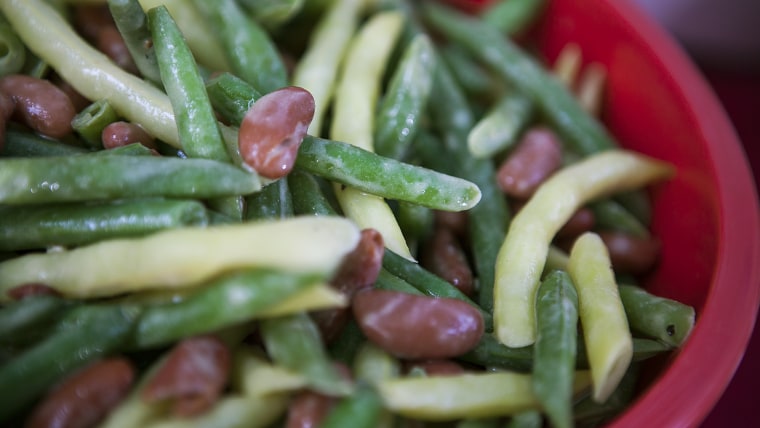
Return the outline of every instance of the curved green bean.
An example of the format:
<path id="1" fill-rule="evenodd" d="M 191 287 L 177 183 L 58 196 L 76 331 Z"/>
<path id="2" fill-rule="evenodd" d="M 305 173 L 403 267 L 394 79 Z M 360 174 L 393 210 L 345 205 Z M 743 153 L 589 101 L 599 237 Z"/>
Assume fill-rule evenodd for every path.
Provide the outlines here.
<path id="1" fill-rule="evenodd" d="M 19 250 L 40 249 L 55 246 L 78 246 L 106 239 L 140 236 L 164 229 L 186 226 L 202 226 L 208 224 L 208 216 L 204 205 L 194 200 L 130 199 L 121 201 L 110 201 L 103 203 L 35 205 L 27 206 L 0 206 L 0 250 L 15 251 Z"/>
<path id="2" fill-rule="evenodd" d="M 208 21 L 220 39 L 233 72 L 249 83 L 260 92 L 267 93 L 285 86 L 287 82 L 287 74 L 281 58 L 268 33 L 256 22 L 248 18 L 235 0 L 223 0 L 212 2 L 204 0 L 196 0 L 192 2 Z"/>
<path id="3" fill-rule="evenodd" d="M 503 150 L 507 150 L 515 145 L 520 134 L 531 119 L 533 112 L 533 105 L 532 101 L 516 90 L 510 90 L 474 125 L 467 138 L 468 148 L 474 157 L 490 157 Z"/>
<path id="4" fill-rule="evenodd" d="M 658 340 L 668 345 L 675 347 L 681 346 L 689 336 L 694 326 L 695 320 L 695 311 L 693 307 L 673 300 L 654 295 L 642 288 L 636 286 L 620 284 L 618 288 L 625 310 L 627 319 L 633 331 Z"/>
<path id="5" fill-rule="evenodd" d="M 162 81 L 155 52 L 153 48 L 151 31 L 148 26 L 148 18 L 138 0 L 107 0 L 108 6 L 115 23 L 124 40 L 125 44 L 141 75 L 154 84 L 161 87 Z"/>
<path id="6" fill-rule="evenodd" d="M 573 398 L 573 379 L 576 363 L 578 327 L 578 296 L 568 274 L 562 271 L 554 271 L 546 277 L 537 290 L 536 305 L 536 313 L 537 335 L 534 347 L 533 375 L 532 380 L 533 391 L 540 402 L 544 411 L 555 428 L 570 428 L 573 424 L 572 408 Z"/>
<path id="7" fill-rule="evenodd" d="M 156 196 L 161 197 L 194 197 L 201 198 L 227 196 L 252 193 L 261 189 L 258 176 L 228 164 L 206 159 L 187 159 L 147 156 L 58 156 L 54 157 L 16 158 L 0 158 L 0 203 L 12 205 L 95 200 Z"/>
<path id="8" fill-rule="evenodd" d="M 137 349 L 154 347 L 167 344 L 191 336 L 220 330 L 254 319 L 266 309 L 309 287 L 324 279 L 322 274 L 302 273 L 293 273 L 267 269 L 253 269 L 228 274 L 210 282 L 181 301 L 145 307 L 135 329 L 131 346 Z"/>
<path id="9" fill-rule="evenodd" d="M 64 156 L 89 153 L 90 151 L 82 147 L 69 144 L 39 136 L 38 134 L 12 127 L 8 127 L 5 131 L 5 143 L 3 147 L 0 147 L 0 157 L 16 157 L 20 158 L 33 157 Z"/>

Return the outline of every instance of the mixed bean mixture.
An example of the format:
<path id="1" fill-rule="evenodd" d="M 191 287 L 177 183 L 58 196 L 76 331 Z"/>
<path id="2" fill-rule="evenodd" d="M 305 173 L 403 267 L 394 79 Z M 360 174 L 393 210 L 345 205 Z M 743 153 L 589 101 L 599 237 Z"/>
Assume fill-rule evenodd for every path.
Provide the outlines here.
<path id="1" fill-rule="evenodd" d="M 661 242 L 650 233 L 650 189 L 675 173 L 668 163 L 621 148 L 600 121 L 606 69 L 598 64 L 585 64 L 579 46 L 569 43 L 553 64 L 532 53 L 529 34 L 544 5 L 540 0 L 497 0 L 476 14 L 463 12 L 443 2 L 402 0 L 0 0 L 0 425 L 38 427 L 542 427 L 596 426 L 612 420 L 636 397 L 639 370 L 646 359 L 666 356 L 685 343 L 695 322 L 694 308 L 651 294 L 639 284 L 657 267 Z"/>

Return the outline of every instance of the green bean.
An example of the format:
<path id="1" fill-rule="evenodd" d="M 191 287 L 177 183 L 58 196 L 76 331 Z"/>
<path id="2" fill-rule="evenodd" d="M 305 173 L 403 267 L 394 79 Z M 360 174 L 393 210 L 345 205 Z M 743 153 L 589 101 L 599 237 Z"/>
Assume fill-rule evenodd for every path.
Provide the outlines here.
<path id="1" fill-rule="evenodd" d="M 274 29 L 284 24 L 298 14 L 301 10 L 305 0 L 243 0 L 239 3 L 247 10 L 249 16 L 254 20 L 269 29 Z"/>
<path id="2" fill-rule="evenodd" d="M 210 282 L 181 301 L 146 307 L 136 327 L 132 344 L 136 349 L 160 346 L 191 336 L 216 331 L 254 319 L 264 310 L 323 279 L 319 274 L 302 273 L 298 274 L 268 269 L 253 269 L 228 274 Z"/>
<path id="3" fill-rule="evenodd" d="M 391 273 L 387 270 L 383 268 L 380 271 L 374 285 L 375 288 L 396 291 L 417 295 L 426 295 L 422 292 L 403 279 Z"/>
<path id="4" fill-rule="evenodd" d="M 482 11 L 480 15 L 484 21 L 488 23 L 507 35 L 514 35 L 522 32 L 532 25 L 543 9 L 546 4 L 546 0 L 502 0 L 493 2 Z"/>
<path id="5" fill-rule="evenodd" d="M 92 243 L 100 240 L 144 235 L 163 229 L 185 226 L 201 226 L 208 223 L 206 210 L 201 203 L 193 200 L 131 199 L 120 201 L 111 201 L 86 204 L 62 204 L 19 206 L 0 206 L 0 250 L 17 250 L 40 249 L 53 246 L 74 246 Z"/>
<path id="6" fill-rule="evenodd" d="M 339 66 L 346 50 L 359 24 L 360 14 L 363 8 L 364 0 L 340 0 L 331 2 L 329 9 L 325 11 L 311 35 L 306 49 L 293 72 L 293 84 L 302 87 L 307 90 L 313 95 L 315 103 L 315 110 L 313 119 L 309 126 L 309 133 L 316 136 L 322 136 L 323 118 L 329 106 L 338 73 Z"/>
<path id="7" fill-rule="evenodd" d="M 201 77 L 193 56 L 174 20 L 164 5 L 148 10 L 148 24 L 153 38 L 153 42 L 162 81 L 172 105 L 179 134 L 179 138 L 183 151 L 189 156 L 224 161 L 231 160 L 228 155 Z"/>
<path id="8" fill-rule="evenodd" d="M 614 199 L 622 205 L 644 225 L 647 227 L 651 224 L 652 216 L 652 209 L 651 202 L 648 195 L 643 192 L 631 191 L 633 192 L 626 192 L 616 195 Z"/>
<path id="9" fill-rule="evenodd" d="M 578 296 L 568 274 L 562 271 L 554 271 L 545 278 L 537 290 L 536 309 L 537 336 L 534 348 L 533 376 L 532 381 L 533 389 L 552 425 L 557 428 L 568 428 L 572 426 L 573 378 L 576 364 L 578 325 Z"/>
<path id="10" fill-rule="evenodd" d="M 353 394 L 340 400 L 320 424 L 320 428 L 375 428 L 383 411 L 383 401 L 376 391 L 371 387 L 361 383 Z"/>
<path id="11" fill-rule="evenodd" d="M 0 423 L 34 401 L 48 388 L 72 371 L 84 366 L 89 362 L 111 353 L 121 348 L 133 328 L 137 314 L 134 310 L 126 310 L 118 306 L 104 306 L 92 305 L 74 309 L 64 317 L 64 325 L 57 331 L 0 368 L 0 400 L 4 404 L 0 408 Z"/>
<path id="12" fill-rule="evenodd" d="M 484 310 L 458 289 L 448 282 L 432 273 L 426 270 L 418 264 L 407 259 L 397 254 L 390 250 L 386 249 L 383 259 L 383 268 L 392 274 L 406 281 L 424 294 L 433 297 L 441 297 L 452 298 L 463 301 L 477 308 L 483 316 L 486 330 L 490 330 L 492 326 L 492 315 Z"/>
<path id="13" fill-rule="evenodd" d="M 576 422 L 578 426 L 600 426 L 620 413 L 624 409 L 629 406 L 634 398 L 637 391 L 638 381 L 641 370 L 641 364 L 632 364 L 624 375 L 620 383 L 616 389 L 604 403 L 598 403 L 590 396 L 585 397 L 575 405 L 573 411 Z"/>
<path id="14" fill-rule="evenodd" d="M 308 315 L 302 313 L 293 315 L 263 320 L 260 326 L 260 330 L 265 347 L 272 360 L 278 364 L 302 374 L 308 381 L 311 388 L 326 394 L 342 396 L 351 392 L 351 385 L 341 377 L 330 360 L 322 341 L 317 327 Z"/>
<path id="15" fill-rule="evenodd" d="M 71 123 L 73 130 L 78 133 L 85 143 L 92 148 L 102 148 L 102 130 L 109 124 L 117 120 L 118 116 L 108 101 L 104 99 L 99 99 L 86 107 L 74 116 Z"/>
<path id="16" fill-rule="evenodd" d="M 238 126 L 242 121 L 244 116 L 254 102 L 261 97 L 260 93 L 254 89 L 251 85 L 235 75 L 228 73 L 222 73 L 206 81 L 206 87 L 209 98 L 215 111 L 231 123 Z"/>
<path id="17" fill-rule="evenodd" d="M 434 222 L 434 211 L 428 208 L 412 203 L 401 201 L 397 201 L 395 208 L 396 217 L 403 232 L 413 253 L 418 249 L 420 243 L 432 233 Z"/>
<path id="18" fill-rule="evenodd" d="M 54 295 L 41 294 L 27 297 L 21 300 L 11 302 L 0 309 L 0 343 L 12 343 L 24 336 L 34 336 L 34 340 L 39 338 L 33 334 L 33 330 L 46 327 L 46 324 L 50 324 L 60 317 L 64 311 L 71 306 L 71 302 Z"/>
<path id="19" fill-rule="evenodd" d="M 94 156 L 153 156 L 157 153 L 152 149 L 138 142 L 136 143 L 130 143 L 123 146 L 116 147 L 109 149 L 91 152 L 90 154 Z"/>
<path id="20" fill-rule="evenodd" d="M 150 82 L 160 87 L 162 83 L 155 52 L 151 43 L 152 39 L 151 33 L 148 27 L 148 18 L 138 0 L 108 0 L 108 7 L 116 25 L 124 40 L 125 44 L 141 75 Z"/>
<path id="21" fill-rule="evenodd" d="M 490 99 L 499 93 L 498 83 L 489 72 L 472 58 L 467 51 L 455 44 L 447 44 L 438 48 L 439 59 L 444 62 L 453 75 L 456 81 L 465 93 L 470 97 L 483 98 Z"/>
<path id="22" fill-rule="evenodd" d="M 374 138 L 374 149 L 379 155 L 396 159 L 403 159 L 407 153 L 408 147 L 416 135 L 421 125 L 422 118 L 433 84 L 433 71 L 436 65 L 436 56 L 432 42 L 426 34 L 420 33 L 407 45 L 397 67 L 393 72 L 376 114 Z"/>
<path id="23" fill-rule="evenodd" d="M 196 0 L 192 2 L 208 21 L 220 39 L 233 72 L 262 93 L 267 93 L 285 86 L 287 82 L 286 70 L 276 48 L 266 31 L 257 23 L 249 19 L 234 0 L 224 0 L 213 2 L 209 2 L 205 0 Z"/>
<path id="24" fill-rule="evenodd" d="M 508 150 L 515 145 L 520 134 L 532 118 L 533 108 L 533 102 L 518 91 L 512 90 L 506 93 L 474 126 L 468 135 L 467 144 L 472 155 L 476 157 L 490 157 L 503 150 Z"/>
<path id="25" fill-rule="evenodd" d="M 590 204 L 589 206 L 594 214 L 595 223 L 595 227 L 599 229 L 621 231 L 639 237 L 645 238 L 651 236 L 645 225 L 621 204 L 615 200 L 610 198 L 597 201 Z"/>
<path id="26" fill-rule="evenodd" d="M 148 196 L 175 197 L 197 197 L 202 198 L 248 194 L 259 190 L 260 186 L 258 176 L 228 164 L 206 159 L 183 159 L 162 157 L 108 156 L 58 156 L 50 157 L 0 159 L 0 204 L 30 204 L 95 200 Z"/>
<path id="27" fill-rule="evenodd" d="M 0 52 L 3 52 L 0 56 L 0 76 L 3 76 L 20 73 L 24 66 L 26 59 L 26 48 L 9 23 L 3 18 L 0 22 Z"/>
<path id="28" fill-rule="evenodd" d="M 457 359 L 467 362 L 485 367 L 494 367 L 521 372 L 528 372 L 532 369 L 533 361 L 533 346 L 529 346 L 517 348 L 508 347 L 501 344 L 493 334 L 488 333 L 483 335 L 480 341 L 476 347 L 464 354 Z"/>
<path id="29" fill-rule="evenodd" d="M 536 103 L 542 112 L 546 115 L 572 148 L 582 154 L 588 154 L 616 147 L 617 145 L 602 124 L 582 110 L 575 99 L 561 83 L 554 78 L 535 60 L 495 28 L 479 19 L 462 14 L 435 2 L 425 2 L 421 7 L 426 22 L 451 40 L 460 44 L 514 87 L 522 88 Z"/>
<path id="30" fill-rule="evenodd" d="M 0 150 L 0 156 L 5 157 L 31 157 L 64 156 L 88 153 L 87 149 L 69 144 L 56 140 L 49 139 L 30 132 L 18 129 L 14 127 L 9 127 L 5 132 L 5 144 Z"/>
<path id="31" fill-rule="evenodd" d="M 293 203 L 287 179 L 280 179 L 263 187 L 261 191 L 250 195 L 246 198 L 247 206 L 246 218 L 249 220 L 256 219 L 275 219 L 289 217 L 293 215 Z"/>
<path id="32" fill-rule="evenodd" d="M 642 334 L 647 337 L 653 338 L 673 347 L 679 347 L 685 342 L 694 327 L 695 317 L 694 308 L 674 300 L 661 297 L 651 294 L 644 289 L 636 286 L 621 284 L 618 289 L 625 309 L 627 318 L 632 331 Z"/>
<path id="33" fill-rule="evenodd" d="M 442 134 L 443 150 L 448 154 L 438 157 L 458 160 L 452 173 L 475 183 L 481 191 L 482 197 L 479 203 L 468 212 L 469 220 L 468 224 L 475 268 L 479 282 L 478 303 L 486 312 L 493 313 L 493 304 L 494 267 L 499 249 L 505 236 L 510 216 L 503 194 L 496 184 L 493 164 L 487 159 L 477 159 L 471 156 L 464 142 L 474 123 L 474 119 L 461 88 L 457 85 L 447 67 L 440 65 L 436 70 L 436 80 L 430 103 L 432 119 Z"/>
<path id="34" fill-rule="evenodd" d="M 361 329 L 353 318 L 351 318 L 336 337 L 328 346 L 328 352 L 332 359 L 338 362 L 341 362 L 352 367 L 356 355 L 361 347 L 367 340 Z"/>
<path id="35" fill-rule="evenodd" d="M 476 185 L 466 180 L 380 156 L 350 144 L 307 136 L 302 142 L 296 162 L 297 167 L 327 179 L 359 190 L 366 193 L 390 199 L 410 202 L 430 208 L 451 211 L 460 211 L 470 209 L 480 201 L 480 190 Z"/>
<path id="36" fill-rule="evenodd" d="M 319 178 L 305 171 L 296 168 L 291 171 L 287 178 L 292 198 L 293 206 L 293 210 L 296 215 L 307 215 L 320 216 L 337 215 L 337 211 L 329 199 L 324 192 L 324 187 L 320 185 Z"/>

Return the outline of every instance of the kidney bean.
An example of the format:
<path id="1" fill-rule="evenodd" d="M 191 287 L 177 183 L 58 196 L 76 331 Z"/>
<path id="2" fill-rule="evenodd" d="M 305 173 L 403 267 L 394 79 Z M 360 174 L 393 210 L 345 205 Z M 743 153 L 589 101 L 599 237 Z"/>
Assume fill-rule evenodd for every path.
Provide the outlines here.
<path id="1" fill-rule="evenodd" d="M 134 381 L 135 375 L 135 369 L 127 359 L 119 357 L 107 359 L 94 363 L 70 376 L 53 389 L 49 393 L 32 411 L 26 423 L 26 428 L 85 428 L 95 426 L 126 397 Z"/>
<path id="2" fill-rule="evenodd" d="M 413 359 L 446 358 L 457 356 L 473 348 L 479 342 L 484 330 L 484 324 L 482 316 L 475 307 L 462 301 L 449 298 L 437 298 L 387 290 L 371 289 L 357 293 L 353 301 L 353 313 L 363 333 L 373 342 L 391 354 L 401 358 Z"/>
<path id="3" fill-rule="evenodd" d="M 62 296 L 56 289 L 41 283 L 27 283 L 12 288 L 7 291 L 7 296 L 14 300 L 21 300 L 27 297 L 42 295 Z"/>
<path id="4" fill-rule="evenodd" d="M 83 37 L 91 42 L 97 40 L 98 35 L 101 30 L 106 27 L 115 25 L 107 5 L 102 4 L 96 5 L 80 5 L 74 8 L 73 15 L 73 23 L 75 28 Z"/>
<path id="5" fill-rule="evenodd" d="M 442 376 L 463 374 L 466 370 L 458 363 L 454 361 L 445 359 L 434 359 L 430 360 L 426 360 L 410 362 L 407 366 L 407 372 L 416 369 L 422 369 L 427 376 Z"/>
<path id="6" fill-rule="evenodd" d="M 583 233 L 592 229 L 595 224 L 595 217 L 593 212 L 590 208 L 583 207 L 573 214 L 557 233 L 558 237 L 563 238 L 576 237 Z"/>
<path id="7" fill-rule="evenodd" d="M 97 34 L 95 44 L 96 48 L 107 56 L 118 66 L 129 73 L 137 75 L 139 71 L 133 59 L 121 34 L 118 30 L 114 23 L 103 27 Z"/>
<path id="8" fill-rule="evenodd" d="M 562 158 L 562 150 L 560 140 L 550 129 L 543 127 L 537 127 L 526 132 L 510 155 L 506 158 L 497 171 L 497 182 L 502 191 L 511 196 L 523 199 L 530 197 L 540 184 L 561 166 Z"/>
<path id="9" fill-rule="evenodd" d="M 291 86 L 274 91 L 258 99 L 245 115 L 239 130 L 238 142 L 241 155 L 246 163 L 264 177 L 275 179 L 287 175 L 293 167 L 299 148 L 314 114 L 315 104 L 312 95 L 303 88 Z"/>
<path id="10" fill-rule="evenodd" d="M 16 116 L 28 126 L 41 134 L 55 138 L 61 138 L 72 132 L 71 121 L 75 115 L 76 111 L 70 99 L 64 92 L 49 81 L 28 76 L 15 74 L 6 76 L 0 79 L 0 90 L 10 96 L 14 103 L 14 116 Z"/>
<path id="11" fill-rule="evenodd" d="M 139 143 L 149 148 L 153 149 L 157 148 L 153 137 L 146 132 L 143 128 L 136 124 L 122 121 L 118 121 L 109 124 L 103 130 L 101 136 L 102 143 L 104 148 L 109 149 L 120 147 L 133 143 Z"/>
<path id="12" fill-rule="evenodd" d="M 618 273 L 641 274 L 645 273 L 651 270 L 657 262 L 660 252 L 660 242 L 654 237 L 644 238 L 616 231 L 600 231 L 599 235 L 607 247 L 613 268 Z"/>
<path id="13" fill-rule="evenodd" d="M 377 230 L 369 228 L 361 231 L 360 239 L 356 247 L 346 256 L 334 277 L 330 282 L 332 286 L 345 295 L 350 301 L 356 292 L 371 287 L 376 280 L 381 268 L 385 249 L 383 237 Z M 345 308 L 340 308 L 312 312 L 312 317 L 319 328 L 323 338 L 327 343 L 331 342 L 342 329 L 348 319 L 349 310 Z"/>
<path id="14" fill-rule="evenodd" d="M 187 417 L 199 414 L 209 409 L 216 401 L 226 385 L 230 368 L 230 352 L 227 346 L 217 338 L 212 336 L 196 336 L 182 341 L 171 350 L 166 361 L 156 374 L 147 384 L 142 395 L 143 400 L 147 402 L 170 401 L 172 414 L 181 417 Z"/>
<path id="15" fill-rule="evenodd" d="M 296 394 L 289 405 L 285 426 L 287 428 L 317 428 L 329 413 L 336 402 L 335 398 L 309 390 L 305 390 Z"/>
<path id="16" fill-rule="evenodd" d="M 475 289 L 472 270 L 471 269 L 467 257 L 463 248 L 452 231 L 447 228 L 437 227 L 433 232 L 431 238 L 427 240 L 422 251 L 420 261 L 423 266 L 433 273 L 441 277 L 456 287 L 465 294 L 469 296 L 473 294 Z"/>
<path id="17" fill-rule="evenodd" d="M 450 211 L 434 210 L 434 223 L 436 227 L 442 227 L 451 230 L 460 240 L 465 241 L 468 239 L 468 226 L 469 220 L 467 211 L 452 212 Z"/>

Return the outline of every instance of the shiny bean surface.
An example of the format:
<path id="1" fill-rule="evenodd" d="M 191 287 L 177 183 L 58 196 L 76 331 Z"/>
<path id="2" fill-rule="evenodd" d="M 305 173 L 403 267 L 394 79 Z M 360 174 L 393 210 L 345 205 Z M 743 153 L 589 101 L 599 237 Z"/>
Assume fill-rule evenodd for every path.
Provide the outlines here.
<path id="1" fill-rule="evenodd" d="M 198 336 L 181 341 L 172 349 L 166 361 L 156 374 L 145 387 L 142 397 L 146 402 L 158 402 L 167 401 L 171 403 L 172 413 L 178 416 L 185 417 L 197 415 L 209 409 L 217 400 L 227 383 L 230 366 L 230 352 L 227 346 L 218 339 L 212 336 Z"/>
<path id="2" fill-rule="evenodd" d="M 262 97 L 253 104 L 246 114 L 239 129 L 238 142 L 241 155 L 245 162 L 263 176 L 272 179 L 283 177 L 289 173 L 293 166 L 301 143 L 314 116 L 315 103 L 311 94 L 304 89 L 291 86 L 274 91 Z"/>
<path id="3" fill-rule="evenodd" d="M 449 298 L 436 298 L 378 289 L 372 289 L 357 293 L 353 302 L 353 313 L 362 331 L 369 339 L 388 352 L 398 357 L 412 359 L 447 358 L 459 355 L 473 348 L 479 342 L 484 330 L 484 324 L 481 314 L 472 306 L 462 301 Z"/>
<path id="4" fill-rule="evenodd" d="M 95 426 L 126 397 L 133 383 L 135 376 L 135 370 L 129 360 L 122 358 L 112 358 L 97 362 L 72 375 L 57 386 L 41 401 L 33 411 L 26 423 L 26 428 L 86 428 Z"/>
<path id="5" fill-rule="evenodd" d="M 469 265 L 465 251 L 452 230 L 447 228 L 437 227 L 433 233 L 432 237 L 426 242 L 421 259 L 422 265 L 426 268 L 444 279 L 456 287 L 465 294 L 469 296 L 474 294 L 475 288 L 472 270 Z"/>
<path id="6" fill-rule="evenodd" d="M 68 96 L 60 89 L 49 81 L 25 75 L 9 75 L 0 79 L 0 90 L 10 96 L 14 103 L 14 116 L 19 118 L 22 122 L 37 132 L 53 138 L 63 138 L 72 132 L 71 121 L 76 114 L 76 110 Z"/>
<path id="7" fill-rule="evenodd" d="M 497 172 L 497 183 L 504 192 L 511 196 L 523 199 L 530 197 L 540 184 L 554 172 L 561 167 L 562 159 L 562 149 L 560 141 L 553 131 L 542 127 L 538 127 L 527 131 L 523 136 L 516 147 L 502 163 Z"/>
<path id="8" fill-rule="evenodd" d="M 101 136 L 103 147 L 109 149 L 123 146 L 134 143 L 139 143 L 149 148 L 155 149 L 156 145 L 153 137 L 148 134 L 145 130 L 138 125 L 122 121 L 119 121 L 108 124 L 103 130 Z"/>

